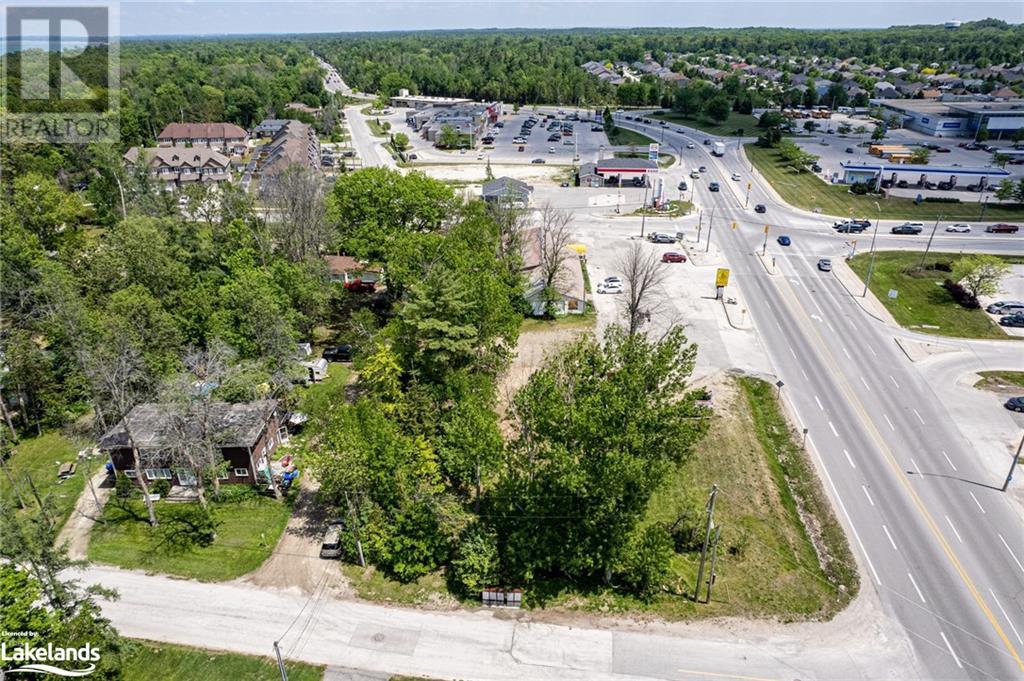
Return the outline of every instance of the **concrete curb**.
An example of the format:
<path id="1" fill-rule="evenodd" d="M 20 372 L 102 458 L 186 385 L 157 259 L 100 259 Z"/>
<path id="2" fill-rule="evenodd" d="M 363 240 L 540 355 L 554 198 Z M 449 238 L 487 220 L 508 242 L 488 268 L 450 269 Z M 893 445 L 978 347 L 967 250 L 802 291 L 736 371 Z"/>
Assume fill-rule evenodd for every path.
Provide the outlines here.
<path id="1" fill-rule="evenodd" d="M 846 282 L 844 274 L 840 274 L 836 268 L 846 268 L 850 274 L 854 274 L 844 260 L 835 263 L 833 267 L 833 273 L 844 289 L 848 294 L 867 315 L 884 324 L 899 326 L 891 316 L 890 314 L 887 320 L 869 308 L 865 303 L 862 297 L 855 295 Z M 868 290 L 868 293 L 874 298 L 874 293 Z M 876 298 L 875 300 L 878 305 L 883 305 Z"/>
<path id="2" fill-rule="evenodd" d="M 764 268 L 767 274 L 771 276 L 777 276 L 779 273 L 774 265 L 775 265 L 775 260 L 774 255 L 772 259 L 773 261 L 773 266 L 770 268 L 764 258 L 767 256 L 755 251 L 755 255 Z"/>
<path id="3" fill-rule="evenodd" d="M 738 307 L 742 305 L 742 300 L 737 294 L 735 306 L 727 303 L 724 296 L 720 301 L 724 310 L 727 321 L 734 330 L 748 331 L 752 329 L 752 325 L 749 319 L 749 314 L 744 314 L 739 324 L 735 323 L 730 312 L 730 308 Z M 742 309 L 747 310 L 744 306 Z"/>

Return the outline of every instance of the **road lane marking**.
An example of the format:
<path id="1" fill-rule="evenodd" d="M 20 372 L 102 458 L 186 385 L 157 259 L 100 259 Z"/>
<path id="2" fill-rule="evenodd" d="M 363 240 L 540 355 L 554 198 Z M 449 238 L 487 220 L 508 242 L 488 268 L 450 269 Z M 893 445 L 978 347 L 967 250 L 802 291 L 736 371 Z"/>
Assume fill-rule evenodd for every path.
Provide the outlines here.
<path id="1" fill-rule="evenodd" d="M 1024 644 L 1024 640 L 1015 627 L 1012 621 L 996 596 L 993 590 L 990 587 L 989 591 L 994 601 L 1007 621 L 1014 634 L 1020 643 Z"/>
<path id="2" fill-rule="evenodd" d="M 833 326 L 832 326 L 830 322 L 826 322 L 827 325 L 831 333 L 835 334 L 835 330 Z"/>
<path id="3" fill-rule="evenodd" d="M 797 357 L 797 356 L 795 352 L 791 346 L 790 345 L 789 349 L 795 360 Z"/>
<path id="4" fill-rule="evenodd" d="M 963 666 L 960 661 L 949 642 L 944 632 L 940 631 L 940 635 L 945 643 L 949 651 L 957 665 L 961 669 L 963 669 Z"/>
<path id="5" fill-rule="evenodd" d="M 801 368 L 801 372 L 803 375 L 805 379 L 809 380 L 809 378 L 805 370 Z"/>
<path id="6" fill-rule="evenodd" d="M 852 359 L 852 358 L 850 354 L 847 350 L 845 346 L 841 346 L 841 348 L 844 353 L 848 359 Z"/>
<path id="7" fill-rule="evenodd" d="M 865 387 L 870 393 L 871 389 L 864 377 L 861 375 L 859 378 Z"/>
<path id="8" fill-rule="evenodd" d="M 875 504 L 866 487 L 866 486 L 862 485 L 862 489 L 870 504 L 874 508 Z"/>
<path id="9" fill-rule="evenodd" d="M 829 421 L 828 424 L 834 435 L 834 436 L 839 437 L 839 435 L 835 427 L 831 421 Z"/>
<path id="10" fill-rule="evenodd" d="M 877 354 L 875 350 L 869 345 L 866 346 L 872 354 L 873 356 L 877 357 Z"/>
<path id="11" fill-rule="evenodd" d="M 898 390 L 900 387 L 898 383 L 894 377 L 890 374 L 889 376 L 892 381 Z"/>
<path id="12" fill-rule="evenodd" d="M 948 456 L 945 451 L 942 451 L 943 456 L 944 456 L 949 464 L 953 469 L 954 471 L 958 471 L 956 467 Z"/>
<path id="13" fill-rule="evenodd" d="M 948 515 L 946 515 L 945 518 L 947 521 L 954 534 L 960 543 L 963 543 L 963 541 Z"/>
<path id="14" fill-rule="evenodd" d="M 908 571 L 907 575 L 922 603 L 927 603 L 927 602 L 922 592 L 918 586 L 912 575 Z"/>
<path id="15" fill-rule="evenodd" d="M 852 468 L 856 469 L 856 465 L 847 450 L 844 449 L 843 452 Z"/>
<path id="16" fill-rule="evenodd" d="M 969 491 L 969 493 L 972 498 L 979 509 L 984 515 L 986 512 L 976 497 L 973 493 Z"/>
<path id="17" fill-rule="evenodd" d="M 893 424 L 889 418 L 886 414 L 882 414 L 885 420 L 889 426 L 891 430 L 895 431 L 895 428 Z"/>
<path id="18" fill-rule="evenodd" d="M 916 464 L 916 461 L 912 458 L 910 458 L 911 463 L 913 467 L 913 469 L 916 473 L 920 473 L 921 471 L 920 467 Z"/>
<path id="19" fill-rule="evenodd" d="M 819 397 L 816 395 L 814 395 L 814 398 L 820 410 L 824 411 L 823 405 L 820 401 Z"/>
<path id="20" fill-rule="evenodd" d="M 885 524 L 881 525 L 888 539 L 894 550 L 898 550 L 897 546 Z"/>
<path id="21" fill-rule="evenodd" d="M 917 408 L 912 408 L 912 410 L 922 425 L 924 426 L 925 422 L 924 420 L 916 409 Z"/>
<path id="22" fill-rule="evenodd" d="M 1024 567 L 1013 552 L 1001 534 L 998 535 L 1001 541 L 1022 572 L 1024 572 Z"/>
<path id="23" fill-rule="evenodd" d="M 736 679 L 742 681 L 778 681 L 775 679 L 724 673 L 719 673 L 685 669 L 678 669 L 677 671 L 684 674 L 717 678 L 732 679 Z"/>

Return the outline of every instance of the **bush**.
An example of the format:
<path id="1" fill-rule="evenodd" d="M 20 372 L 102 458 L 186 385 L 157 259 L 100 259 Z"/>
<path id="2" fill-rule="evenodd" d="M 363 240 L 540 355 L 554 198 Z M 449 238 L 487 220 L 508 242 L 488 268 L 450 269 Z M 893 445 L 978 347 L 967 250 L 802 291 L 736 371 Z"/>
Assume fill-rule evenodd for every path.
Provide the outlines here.
<path id="1" fill-rule="evenodd" d="M 943 283 L 943 287 L 950 293 L 956 303 L 967 309 L 978 309 L 980 306 L 978 299 L 968 291 L 961 285 L 947 278 Z"/>
<path id="2" fill-rule="evenodd" d="M 928 196 L 929 197 L 924 197 L 923 201 L 931 203 L 960 203 L 961 199 L 954 197 L 950 197 Z"/>
<path id="3" fill-rule="evenodd" d="M 158 494 L 162 497 L 166 497 L 169 493 L 171 489 L 171 484 L 169 480 L 163 479 L 159 479 L 149 485 L 149 490 L 151 494 Z"/>
<path id="4" fill-rule="evenodd" d="M 660 590 L 668 575 L 671 560 L 674 554 L 672 537 L 662 525 L 651 525 L 634 534 L 630 541 L 618 571 L 618 579 L 638 597 L 644 599 L 650 599 Z"/>
<path id="5" fill-rule="evenodd" d="M 463 533 L 449 569 L 449 577 L 453 588 L 467 596 L 479 596 L 484 587 L 497 585 L 499 577 L 499 559 L 497 547 L 497 536 L 493 531 L 473 523 Z"/>
<path id="6" fill-rule="evenodd" d="M 850 192 L 856 195 L 865 195 L 869 193 L 873 187 L 872 187 L 870 183 L 857 182 L 850 185 Z"/>
<path id="7" fill-rule="evenodd" d="M 136 487 L 128 477 L 122 473 L 117 475 L 115 479 L 115 494 L 118 499 L 128 499 L 135 493 Z"/>

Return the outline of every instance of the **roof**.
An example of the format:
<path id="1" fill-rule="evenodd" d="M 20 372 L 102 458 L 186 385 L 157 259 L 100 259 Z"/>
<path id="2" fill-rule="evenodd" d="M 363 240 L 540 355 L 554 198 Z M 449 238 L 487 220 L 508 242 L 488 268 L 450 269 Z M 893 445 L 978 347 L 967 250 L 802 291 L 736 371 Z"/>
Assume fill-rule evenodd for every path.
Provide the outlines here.
<path id="1" fill-rule="evenodd" d="M 528 195 L 533 191 L 533 187 L 524 182 L 507 176 L 503 176 L 482 184 L 482 196 L 486 197 L 491 196 L 495 197 L 510 194 L 515 194 Z"/>
<path id="2" fill-rule="evenodd" d="M 125 153 L 124 158 L 130 163 L 136 163 L 141 156 L 147 165 L 159 164 L 176 168 L 184 166 L 196 167 L 211 166 L 227 167 L 230 165 L 230 159 L 219 151 L 205 147 L 193 147 L 189 148 L 177 147 L 158 147 L 146 148 L 132 147 Z"/>
<path id="3" fill-rule="evenodd" d="M 311 127 L 299 121 L 293 120 L 286 120 L 281 128 L 275 134 L 271 141 L 266 147 L 266 156 L 260 169 L 265 175 L 273 174 L 293 164 L 303 164 L 313 167 L 319 167 L 319 152 L 310 148 L 315 142 Z"/>
<path id="4" fill-rule="evenodd" d="M 849 163 L 841 166 L 846 170 L 861 171 L 878 171 L 880 167 L 883 172 L 913 172 L 931 174 L 972 175 L 997 176 L 1010 176 L 1009 171 L 994 167 L 970 168 L 955 166 L 939 166 L 904 164 L 891 164 Z"/>
<path id="5" fill-rule="evenodd" d="M 543 273 L 540 267 L 541 263 L 541 251 L 543 247 L 540 228 L 534 227 L 523 232 L 522 249 L 523 264 L 521 268 L 526 274 L 530 283 L 525 297 L 530 298 L 538 294 L 544 289 Z M 555 288 L 563 295 L 582 300 L 585 296 L 585 288 L 581 262 L 576 252 L 566 249 L 566 256 Z"/>
<path id="6" fill-rule="evenodd" d="M 248 135 L 243 128 L 231 123 L 169 123 L 157 137 L 158 140 L 168 139 L 177 140 L 182 140 L 204 138 L 244 138 Z"/>
<path id="7" fill-rule="evenodd" d="M 342 275 L 349 272 L 360 271 L 379 272 L 381 268 L 372 267 L 360 262 L 353 257 L 345 255 L 325 255 L 323 258 L 331 275 Z"/>
<path id="8" fill-rule="evenodd" d="M 211 402 L 211 426 L 215 440 L 221 448 L 230 447 L 250 447 L 255 445 L 278 405 L 277 400 L 261 400 L 252 402 L 232 404 L 221 402 Z M 145 403 L 134 406 L 127 418 L 133 441 L 140 450 L 158 451 L 170 448 L 173 442 L 173 430 L 175 426 L 174 411 L 170 405 L 155 403 Z M 98 444 L 99 449 L 110 451 L 129 447 L 128 435 L 123 418 L 119 423 L 102 436 Z"/>
<path id="9" fill-rule="evenodd" d="M 658 166 L 657 162 L 648 159 L 638 158 L 617 158 L 607 158 L 598 160 L 596 164 L 598 172 L 612 172 L 624 170 L 636 171 L 641 170 L 657 170 Z"/>
<path id="10" fill-rule="evenodd" d="M 1019 112 L 1024 115 L 1024 99 L 1015 99 L 1006 101 L 997 101 L 951 102 L 946 104 L 949 108 L 964 112 L 984 114 L 993 113 Z"/>

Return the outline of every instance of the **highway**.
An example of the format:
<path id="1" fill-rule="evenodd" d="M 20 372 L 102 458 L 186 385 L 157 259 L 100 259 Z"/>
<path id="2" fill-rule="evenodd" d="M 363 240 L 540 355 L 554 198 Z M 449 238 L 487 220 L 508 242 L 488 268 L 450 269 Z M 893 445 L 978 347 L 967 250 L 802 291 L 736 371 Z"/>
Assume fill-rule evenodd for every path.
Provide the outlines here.
<path id="1" fill-rule="evenodd" d="M 917 656 L 932 679 L 1024 679 L 1024 536 L 1020 514 L 999 490 L 1003 479 L 995 479 L 976 462 L 971 445 L 883 327 L 872 322 L 833 275 L 817 271 L 818 257 L 843 255 L 852 236 L 865 248 L 871 234 L 835 236 L 827 226 L 833 219 L 788 208 L 750 169 L 737 144 L 730 144 L 723 158 L 713 158 L 701 143 L 706 135 L 674 128 L 665 133 L 665 143 L 680 148 L 692 140 L 697 145 L 676 169 L 663 174 L 673 188 L 695 158 L 711 171 L 697 182 L 696 200 L 715 215 L 714 242 L 727 258 L 739 288 L 799 422 L 809 429 L 808 442 L 862 566 L 865 588 L 876 589 L 886 613 L 897 620 L 912 640 Z M 1017 241 L 979 234 L 935 237 L 934 249 L 1020 250 Z M 752 253 L 761 249 L 764 223 L 770 224 L 768 253 L 780 266 L 774 277 Z M 892 237 L 879 233 L 879 247 L 905 246 L 908 241 L 924 246 L 923 237 Z M 1024 365 L 1022 350 L 1007 343 L 1007 365 Z M 784 232 L 794 239 L 791 248 L 780 247 L 773 239 Z M 662 126 L 640 126 L 621 120 L 623 126 L 656 134 Z M 765 216 L 752 212 L 757 202 L 771 206 Z M 722 192 L 707 191 L 708 180 L 720 181 Z M 744 207 L 747 181 L 752 182 L 748 209 Z M 732 172 L 741 173 L 741 183 L 730 180 Z"/>

